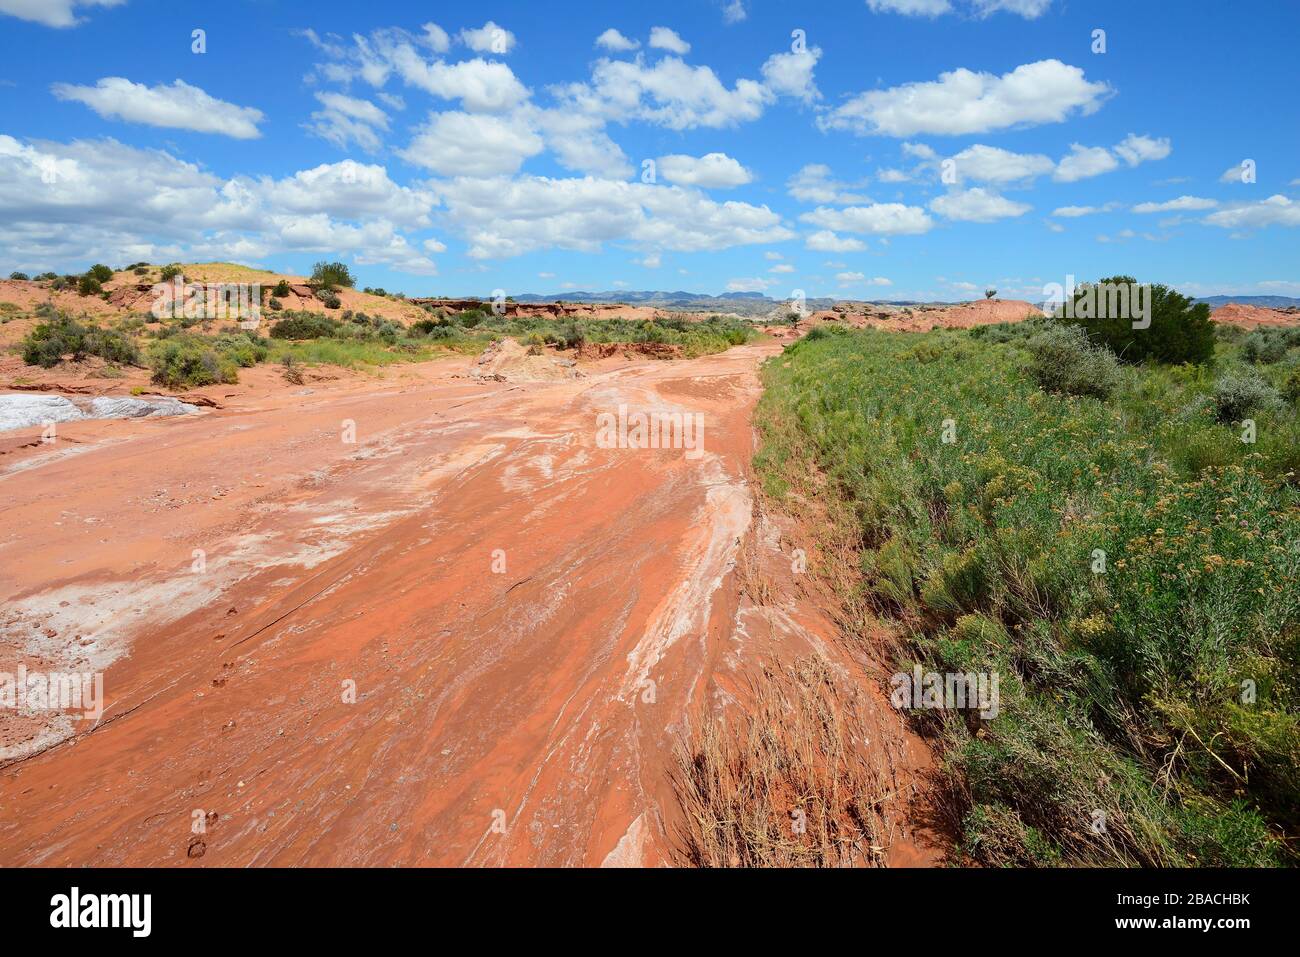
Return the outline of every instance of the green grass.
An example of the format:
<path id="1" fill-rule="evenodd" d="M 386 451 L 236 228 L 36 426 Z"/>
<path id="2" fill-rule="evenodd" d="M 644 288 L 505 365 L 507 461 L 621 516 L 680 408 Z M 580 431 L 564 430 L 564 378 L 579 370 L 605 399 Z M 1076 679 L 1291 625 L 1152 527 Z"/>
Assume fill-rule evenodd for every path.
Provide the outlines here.
<path id="1" fill-rule="evenodd" d="M 1000 674 L 1001 710 L 991 721 L 952 711 L 911 712 L 943 753 L 946 798 L 962 854 L 987 865 L 1293 865 L 1300 807 L 1300 490 L 1296 483 L 1300 438 L 1294 404 L 1262 408 L 1256 414 L 1257 443 L 1242 443 L 1243 425 L 1215 421 L 1215 379 L 1240 363 L 1237 346 L 1219 342 L 1215 367 L 1126 367 L 1110 399 L 1048 393 L 1035 384 L 1024 343 L 1034 326 L 1021 332 L 823 333 L 796 344 L 764 368 L 766 391 L 757 415 L 764 442 L 755 462 L 769 495 L 818 497 L 856 551 L 862 574 L 844 598 L 899 623 L 898 671 L 920 662 L 935 670 Z M 1099 549 L 1105 553 L 1105 572 L 1093 572 Z M 1287 370 L 1261 367 L 1270 379 Z"/>
<path id="2" fill-rule="evenodd" d="M 279 321 L 269 327 L 269 338 L 237 330 L 213 337 L 196 335 L 195 325 L 207 332 L 212 323 L 198 319 L 175 319 L 151 330 L 143 317 L 126 317 L 111 330 L 76 322 L 66 315 L 52 314 L 24 340 L 21 347 L 29 364 L 57 365 L 68 355 L 99 354 L 115 362 L 149 362 L 156 383 L 176 388 L 238 381 L 238 368 L 288 358 L 305 365 L 332 365 L 353 369 L 426 361 L 449 352 L 479 354 L 495 339 L 510 335 L 524 342 L 570 348 L 586 343 L 658 343 L 678 347 L 686 357 L 722 351 L 757 337 L 751 326 L 738 320 L 714 316 L 700 323 L 672 317 L 657 321 L 518 318 L 507 319 L 481 310 L 446 316 L 432 316 L 409 327 L 378 317 L 348 310 L 337 315 L 290 311 L 269 313 Z"/>
<path id="3" fill-rule="evenodd" d="M 486 310 L 471 311 L 433 318 L 428 322 L 437 324 L 427 335 L 447 337 L 447 341 L 488 340 L 494 336 L 511 336 L 523 341 L 534 335 L 542 342 L 564 348 L 572 348 L 582 344 L 621 343 L 661 344 L 680 347 L 682 354 L 691 357 L 720 352 L 755 339 L 757 334 L 749 323 L 730 317 L 711 316 L 701 321 L 690 321 L 682 317 L 670 316 L 654 320 L 511 317 L 497 316 Z"/>
<path id="4" fill-rule="evenodd" d="M 366 366 L 383 367 L 400 363 L 426 361 L 446 352 L 446 349 L 433 344 L 408 341 L 389 344 L 378 341 L 363 341 L 322 338 L 299 341 L 270 340 L 270 361 L 279 362 L 288 355 L 307 365 L 333 365 L 351 369 Z"/>

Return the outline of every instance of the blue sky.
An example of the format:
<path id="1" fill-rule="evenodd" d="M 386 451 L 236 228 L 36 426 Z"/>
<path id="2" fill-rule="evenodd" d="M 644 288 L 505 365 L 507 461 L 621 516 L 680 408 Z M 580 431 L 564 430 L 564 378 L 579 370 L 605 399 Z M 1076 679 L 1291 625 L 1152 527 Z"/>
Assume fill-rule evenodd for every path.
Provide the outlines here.
<path id="1" fill-rule="evenodd" d="M 434 4 L 240 1 L 212 4 L 135 0 L 0 0 L 0 270 L 79 270 L 94 262 L 229 260 L 299 273 L 324 257 L 349 261 L 363 285 L 450 295 L 630 288 L 892 299 L 964 299 L 996 286 L 1004 297 L 1040 298 L 1042 284 L 1128 273 L 1197 294 L 1300 294 L 1300 136 L 1293 81 L 1300 6 L 1292 2 L 1110 2 L 1106 0 L 851 0 L 799 8 L 760 0 L 688 0 L 624 5 L 590 2 Z M 206 52 L 194 53 L 193 30 L 203 30 Z"/>

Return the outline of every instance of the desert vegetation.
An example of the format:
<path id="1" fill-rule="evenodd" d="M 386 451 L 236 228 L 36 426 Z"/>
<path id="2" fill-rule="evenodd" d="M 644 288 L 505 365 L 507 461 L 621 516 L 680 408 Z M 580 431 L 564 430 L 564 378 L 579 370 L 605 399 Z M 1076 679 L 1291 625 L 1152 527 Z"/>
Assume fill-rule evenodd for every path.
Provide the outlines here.
<path id="1" fill-rule="evenodd" d="M 425 360 L 450 351 L 475 354 L 507 335 L 535 348 L 578 349 L 590 343 L 654 343 L 673 347 L 676 355 L 695 356 L 721 351 L 756 336 L 750 324 L 732 318 L 712 317 L 700 322 L 670 316 L 661 320 L 504 318 L 486 308 L 447 314 L 433 313 L 411 324 L 340 307 L 337 297 L 323 303 L 328 311 L 286 310 L 271 296 L 267 311 L 266 335 L 201 317 L 170 317 L 161 321 L 147 315 L 131 315 L 108 321 L 73 316 L 48 304 L 37 308 L 40 321 L 18 346 L 26 363 L 52 369 L 61 362 L 100 357 L 109 364 L 148 367 L 155 383 L 174 389 L 238 382 L 238 370 L 266 361 L 281 362 L 291 358 L 294 378 L 301 379 L 304 366 L 328 364 L 349 368 L 372 367 Z M 97 283 L 91 271 L 83 278 Z"/>
<path id="2" fill-rule="evenodd" d="M 673 784 L 684 816 L 681 838 L 683 864 L 699 867 L 881 866 L 891 833 L 886 803 L 897 798 L 891 775 L 872 765 L 858 743 L 870 738 L 859 693 L 845 686 L 822 659 L 810 656 L 781 667 L 765 668 L 747 690 L 748 709 L 738 709 L 721 720 L 702 718 L 693 734 L 678 746 Z"/>
<path id="3" fill-rule="evenodd" d="M 922 335 L 820 328 L 767 365 L 758 419 L 764 442 L 756 462 L 767 493 L 795 508 L 810 499 L 820 502 L 826 541 L 839 543 L 857 562 L 857 574 L 839 582 L 854 630 L 879 617 L 894 625 L 896 670 L 998 674 L 1002 701 L 996 717 L 943 709 L 909 712 L 943 757 L 939 802 L 948 816 L 958 859 L 990 865 L 1272 865 L 1295 862 L 1300 771 L 1300 432 L 1293 379 L 1298 354 L 1291 332 L 1202 334 L 1200 310 L 1168 291 L 1157 299 L 1152 341 L 1135 348 L 1123 328 L 1038 321 Z M 1193 350 L 1199 362 L 1161 362 Z"/>

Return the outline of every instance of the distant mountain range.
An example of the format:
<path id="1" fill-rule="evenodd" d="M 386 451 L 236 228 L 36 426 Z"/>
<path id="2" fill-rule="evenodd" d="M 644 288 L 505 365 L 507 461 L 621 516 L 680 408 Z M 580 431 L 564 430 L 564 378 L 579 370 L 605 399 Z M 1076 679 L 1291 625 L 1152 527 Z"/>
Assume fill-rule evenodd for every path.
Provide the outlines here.
<path id="1" fill-rule="evenodd" d="M 613 290 L 600 292 L 578 291 L 567 291 L 557 294 L 521 294 L 511 297 L 516 301 L 525 303 L 561 301 L 587 303 L 621 303 L 700 312 L 714 311 L 754 315 L 765 314 L 785 307 L 790 301 L 788 297 L 772 298 L 760 292 L 735 292 L 713 295 L 684 291 L 640 290 Z M 874 300 L 857 300 L 846 298 L 819 297 L 806 299 L 805 306 L 810 311 L 826 310 L 841 301 L 867 301 L 902 306 L 919 305 L 916 301 Z"/>
<path id="2" fill-rule="evenodd" d="M 668 310 L 684 310 L 698 312 L 734 313 L 748 316 L 765 315 L 788 303 L 789 299 L 773 299 L 760 292 L 732 292 L 714 296 L 686 291 L 636 290 L 568 291 L 557 294 L 521 294 L 511 297 L 521 303 L 562 301 L 584 303 L 620 303 L 653 307 Z M 831 299 L 808 299 L 805 304 L 809 310 L 828 309 L 836 300 Z"/>
<path id="3" fill-rule="evenodd" d="M 732 292 L 714 295 L 686 291 L 642 290 L 610 290 L 606 291 L 568 291 L 557 294 L 521 294 L 511 297 L 516 301 L 528 303 L 562 301 L 584 303 L 622 303 L 701 312 L 710 311 L 739 313 L 746 315 L 765 314 L 789 304 L 789 298 L 772 298 L 761 292 Z M 1220 295 L 1196 299 L 1215 308 L 1230 302 L 1270 308 L 1300 307 L 1300 298 L 1281 296 L 1238 296 Z M 825 310 L 846 299 L 824 297 L 806 299 L 806 307 L 811 311 Z M 909 300 L 853 300 L 848 301 L 866 301 L 897 306 L 934 305 L 949 305 L 949 302 L 921 302 Z"/>
<path id="4" fill-rule="evenodd" d="M 1202 297 L 1194 301 L 1207 303 L 1213 308 L 1229 303 L 1236 303 L 1267 308 L 1281 309 L 1289 307 L 1300 307 L 1300 298 L 1280 296 L 1240 296 L 1221 295 L 1209 297 Z"/>
<path id="5" fill-rule="evenodd" d="M 632 290 L 615 290 L 602 292 L 568 291 L 559 294 L 523 294 L 512 297 L 518 302 L 549 302 L 559 300 L 574 302 L 609 303 L 652 303 L 678 301 L 695 301 L 703 299 L 734 300 L 765 300 L 776 303 L 760 292 L 733 292 L 715 296 L 684 291 Z"/>

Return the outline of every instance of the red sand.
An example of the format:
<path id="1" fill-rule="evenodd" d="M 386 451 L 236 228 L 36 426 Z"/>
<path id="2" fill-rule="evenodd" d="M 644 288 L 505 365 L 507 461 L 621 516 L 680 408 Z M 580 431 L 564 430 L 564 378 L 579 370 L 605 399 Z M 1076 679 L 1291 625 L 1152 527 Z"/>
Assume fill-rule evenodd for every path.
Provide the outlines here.
<path id="1" fill-rule="evenodd" d="M 768 342 L 689 361 L 602 359 L 577 380 L 517 383 L 473 381 L 464 357 L 290 387 L 266 374 L 205 391 L 221 407 L 189 418 L 64 423 L 53 446 L 24 433 L 0 450 L 5 526 L 0 548 L 0 669 L 103 670 L 106 706 L 100 721 L 7 720 L 0 742 L 13 756 L 0 773 L 0 865 L 651 865 L 671 862 L 677 810 L 669 784 L 672 749 L 694 714 L 720 708 L 763 662 L 819 652 L 869 686 L 868 664 L 836 642 L 833 624 L 786 583 L 772 586 L 787 598 L 757 606 L 736 583 L 741 549 L 756 550 L 773 570 L 790 566 L 778 539 L 764 535 L 749 472 L 758 361 L 780 349 Z M 630 408 L 676 407 L 705 415 L 704 452 L 597 448 L 595 415 Z M 907 768 L 925 764 L 924 749 L 900 729 L 890 747 Z M 898 863 L 926 863 L 934 856 L 901 840 L 890 855 Z"/>

